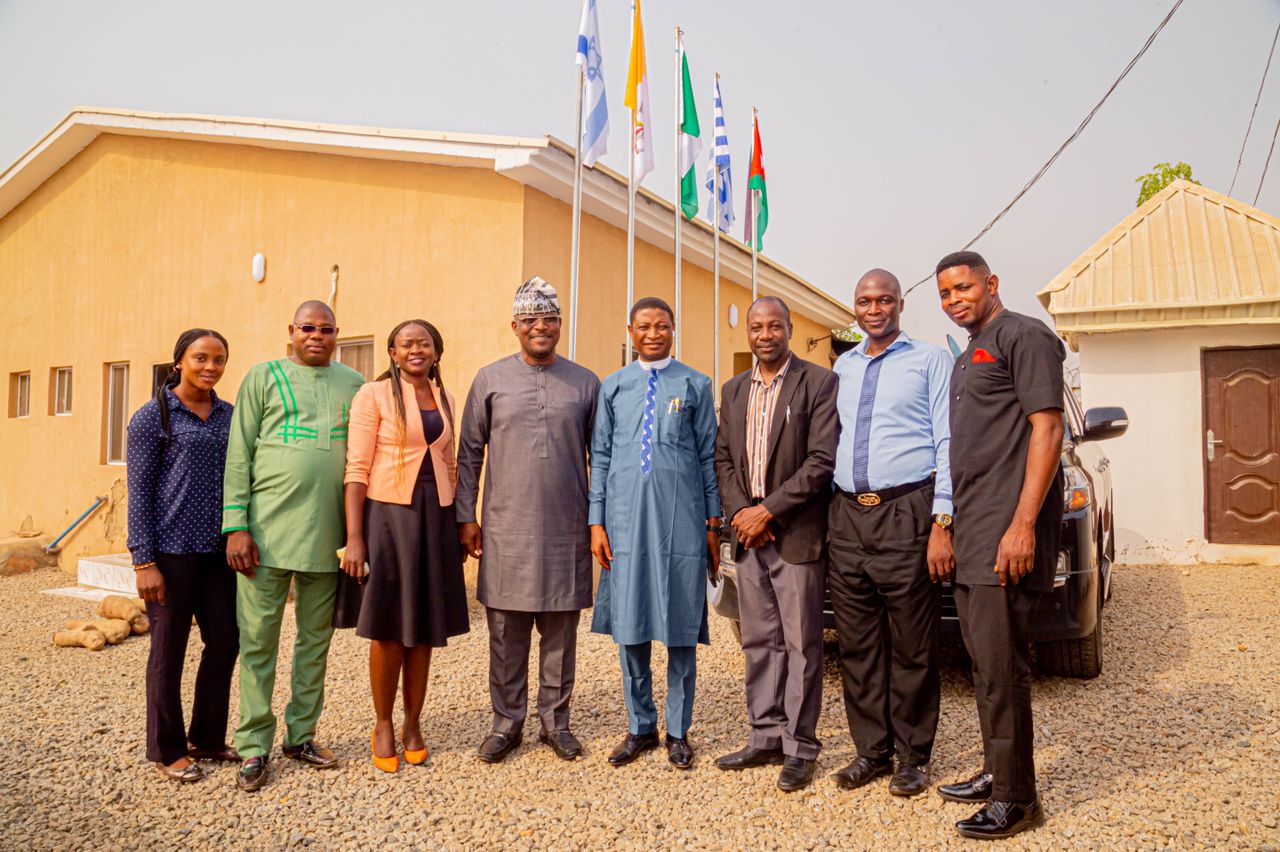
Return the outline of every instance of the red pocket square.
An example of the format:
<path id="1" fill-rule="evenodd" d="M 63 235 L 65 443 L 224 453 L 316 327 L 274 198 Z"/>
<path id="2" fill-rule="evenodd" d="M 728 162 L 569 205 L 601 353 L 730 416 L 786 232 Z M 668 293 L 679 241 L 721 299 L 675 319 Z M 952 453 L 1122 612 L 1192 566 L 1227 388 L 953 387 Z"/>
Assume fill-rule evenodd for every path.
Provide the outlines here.
<path id="1" fill-rule="evenodd" d="M 996 359 L 988 352 L 985 349 L 979 348 L 975 350 L 970 363 L 995 363 Z"/>

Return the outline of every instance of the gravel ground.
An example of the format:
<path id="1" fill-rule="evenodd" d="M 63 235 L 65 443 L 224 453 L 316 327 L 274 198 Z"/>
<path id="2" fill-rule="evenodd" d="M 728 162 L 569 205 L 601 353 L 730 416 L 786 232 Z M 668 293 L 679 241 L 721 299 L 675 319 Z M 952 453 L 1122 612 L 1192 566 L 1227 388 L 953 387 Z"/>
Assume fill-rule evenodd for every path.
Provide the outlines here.
<path id="1" fill-rule="evenodd" d="M 334 638 L 320 738 L 345 760 L 337 771 L 320 772 L 277 758 L 270 784 L 253 796 L 236 790 L 232 765 L 218 765 L 203 783 L 181 786 L 155 776 L 144 758 L 142 681 L 148 641 L 140 637 L 101 652 L 53 648 L 48 637 L 67 618 L 86 616 L 88 603 L 38 593 L 67 580 L 54 570 L 0 580 L 0 700 L 5 722 L 0 729 L 0 798 L 5 804 L 0 847 L 11 849 L 198 847 L 439 848 L 914 848 L 962 845 L 950 826 L 971 810 L 929 794 L 907 801 L 888 796 L 885 779 L 854 793 L 841 791 L 825 776 L 853 758 L 833 656 L 829 653 L 820 730 L 822 777 L 804 792 L 788 795 L 775 789 L 776 767 L 726 775 L 713 767 L 712 757 L 740 747 L 747 734 L 740 656 L 724 621 L 712 616 L 712 648 L 700 650 L 698 695 L 691 740 L 698 758 L 692 772 L 676 772 L 657 751 L 628 767 L 613 770 L 604 759 L 626 728 L 616 653 L 608 638 L 581 632 L 573 725 L 589 751 L 585 760 L 565 765 L 535 741 L 537 719 L 531 711 L 525 744 L 501 766 L 481 765 L 473 751 L 489 727 L 484 616 L 473 604 L 471 633 L 436 655 L 424 722 L 433 756 L 425 767 L 403 767 L 395 777 L 378 773 L 367 760 L 372 711 L 367 689 L 366 644 L 347 631 Z M 1047 824 L 1008 843 L 1020 848 L 1280 847 L 1280 692 L 1280 571 L 1263 567 L 1120 567 L 1105 616 L 1106 656 L 1103 676 L 1089 683 L 1038 677 L 1034 688 L 1040 781 Z M 961 779 L 978 768 L 981 755 L 975 708 L 956 653 L 944 671 L 942 719 L 931 773 L 935 782 Z M 288 662 L 282 657 L 276 707 L 283 708 Z"/>

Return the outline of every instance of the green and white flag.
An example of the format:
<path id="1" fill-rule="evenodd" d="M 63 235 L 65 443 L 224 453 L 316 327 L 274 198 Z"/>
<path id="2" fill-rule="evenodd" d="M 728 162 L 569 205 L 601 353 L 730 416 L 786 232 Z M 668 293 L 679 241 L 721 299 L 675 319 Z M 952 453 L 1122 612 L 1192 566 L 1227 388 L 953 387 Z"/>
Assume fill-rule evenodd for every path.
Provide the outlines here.
<path id="1" fill-rule="evenodd" d="M 699 125 L 687 57 L 682 49 L 681 53 L 682 75 L 682 93 L 680 101 L 679 141 L 680 145 L 681 165 L 684 170 L 681 182 L 681 193 L 680 204 L 686 218 L 691 220 L 695 218 L 699 210 L 695 164 L 702 147 Z"/>

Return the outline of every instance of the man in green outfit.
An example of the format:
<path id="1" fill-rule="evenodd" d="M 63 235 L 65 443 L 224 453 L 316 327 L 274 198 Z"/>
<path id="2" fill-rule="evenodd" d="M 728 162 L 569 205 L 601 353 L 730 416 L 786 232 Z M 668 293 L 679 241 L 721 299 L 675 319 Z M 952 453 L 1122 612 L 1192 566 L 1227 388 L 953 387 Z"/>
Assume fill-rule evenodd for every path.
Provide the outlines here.
<path id="1" fill-rule="evenodd" d="M 240 721 L 233 741 L 243 760 L 237 779 L 241 790 L 256 791 L 266 782 L 277 720 L 271 706 L 283 612 L 291 581 L 295 591 L 296 637 L 291 680 L 291 698 L 285 712 L 284 755 L 319 769 L 336 766 L 335 753 L 315 743 L 316 724 L 321 713 L 339 565 L 336 552 L 343 542 L 343 485 L 350 404 L 364 380 L 357 371 L 332 361 L 337 332 L 335 315 L 324 302 L 307 301 L 298 308 L 289 327 L 293 355 L 253 366 L 240 386 L 228 444 L 224 482 L 223 533 L 227 535 L 227 560 L 237 573 L 237 609 L 240 637 Z"/>

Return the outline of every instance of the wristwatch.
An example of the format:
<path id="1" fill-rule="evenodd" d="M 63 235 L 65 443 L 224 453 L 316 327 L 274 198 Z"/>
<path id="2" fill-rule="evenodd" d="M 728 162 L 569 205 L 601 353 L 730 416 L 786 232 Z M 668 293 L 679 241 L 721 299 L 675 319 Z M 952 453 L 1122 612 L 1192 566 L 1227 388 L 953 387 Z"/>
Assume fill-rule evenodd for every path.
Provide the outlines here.
<path id="1" fill-rule="evenodd" d="M 954 522 L 952 515 L 943 513 L 933 515 L 933 523 L 945 530 L 949 531 L 952 529 Z"/>

